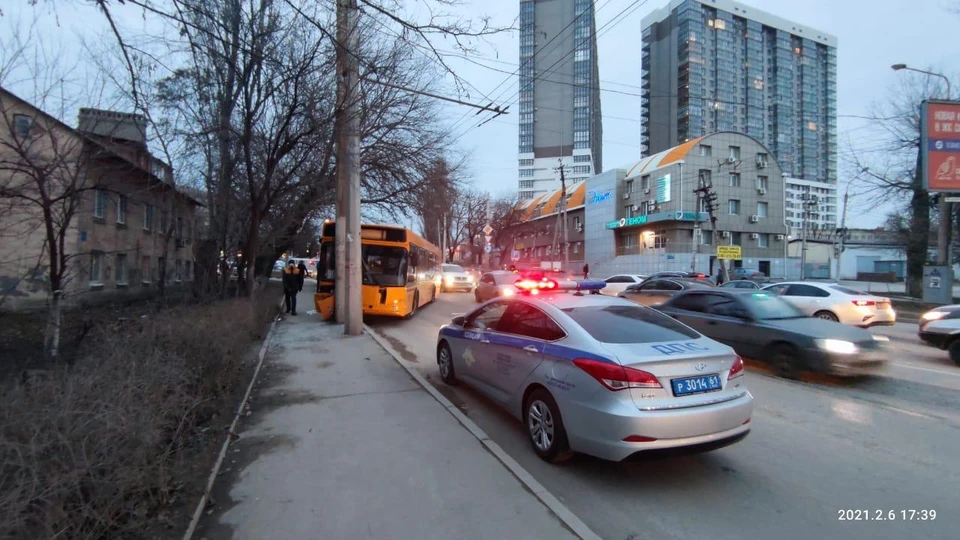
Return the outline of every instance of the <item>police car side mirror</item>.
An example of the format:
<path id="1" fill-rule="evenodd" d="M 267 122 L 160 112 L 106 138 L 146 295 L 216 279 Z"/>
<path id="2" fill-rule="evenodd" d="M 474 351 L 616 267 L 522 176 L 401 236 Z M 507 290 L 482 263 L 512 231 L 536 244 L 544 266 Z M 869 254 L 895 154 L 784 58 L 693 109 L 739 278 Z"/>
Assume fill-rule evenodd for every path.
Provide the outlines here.
<path id="1" fill-rule="evenodd" d="M 459 326 L 464 326 L 465 322 L 465 317 L 463 316 L 457 316 L 459 317 L 455 317 L 452 321 L 453 324 Z"/>

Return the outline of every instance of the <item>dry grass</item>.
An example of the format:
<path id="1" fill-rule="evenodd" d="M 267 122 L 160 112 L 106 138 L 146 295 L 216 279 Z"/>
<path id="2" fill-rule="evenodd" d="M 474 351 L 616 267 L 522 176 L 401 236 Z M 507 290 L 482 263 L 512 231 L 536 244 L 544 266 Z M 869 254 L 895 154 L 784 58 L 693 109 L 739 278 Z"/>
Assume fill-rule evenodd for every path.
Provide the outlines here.
<path id="1" fill-rule="evenodd" d="M 235 391 L 248 381 L 251 343 L 264 337 L 267 322 L 276 312 L 277 296 L 268 294 L 259 302 L 232 300 L 201 306 L 181 306 L 142 318 L 122 321 L 92 330 L 74 367 L 41 373 L 0 391 L 0 538 L 48 539 L 59 538 L 143 538 L 150 518 L 171 504 L 181 487 L 175 472 L 195 439 L 197 430 L 228 403 L 234 407 Z"/>

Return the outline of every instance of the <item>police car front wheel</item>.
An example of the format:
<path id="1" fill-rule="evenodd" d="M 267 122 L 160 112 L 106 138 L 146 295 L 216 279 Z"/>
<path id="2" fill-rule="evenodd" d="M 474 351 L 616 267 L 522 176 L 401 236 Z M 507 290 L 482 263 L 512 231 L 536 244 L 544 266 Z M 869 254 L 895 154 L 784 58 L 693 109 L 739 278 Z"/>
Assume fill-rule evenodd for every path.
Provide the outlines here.
<path id="1" fill-rule="evenodd" d="M 447 343 L 443 342 L 438 346 L 437 355 L 438 366 L 441 378 L 446 384 L 453 386 L 457 385 L 458 381 L 455 374 L 451 349 Z"/>

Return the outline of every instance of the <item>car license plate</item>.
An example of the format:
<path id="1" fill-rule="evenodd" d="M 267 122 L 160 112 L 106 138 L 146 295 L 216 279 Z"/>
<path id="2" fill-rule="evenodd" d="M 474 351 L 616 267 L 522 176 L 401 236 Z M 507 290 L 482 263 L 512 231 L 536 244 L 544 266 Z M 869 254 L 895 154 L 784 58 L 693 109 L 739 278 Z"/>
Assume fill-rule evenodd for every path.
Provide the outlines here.
<path id="1" fill-rule="evenodd" d="M 722 388 L 721 380 L 718 374 L 709 374 L 704 376 L 676 379 L 671 380 L 674 396 L 681 396 L 711 392 L 719 390 Z"/>
<path id="2" fill-rule="evenodd" d="M 877 308 L 880 309 L 889 309 L 890 307 L 890 303 L 886 302 L 880 302 L 877 304 Z"/>

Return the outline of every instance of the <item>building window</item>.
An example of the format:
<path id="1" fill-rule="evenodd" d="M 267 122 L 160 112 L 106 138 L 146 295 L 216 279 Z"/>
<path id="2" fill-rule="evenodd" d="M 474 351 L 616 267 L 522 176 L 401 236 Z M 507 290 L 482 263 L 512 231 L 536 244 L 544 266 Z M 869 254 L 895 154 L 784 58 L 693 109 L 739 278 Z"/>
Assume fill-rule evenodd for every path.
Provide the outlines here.
<path id="1" fill-rule="evenodd" d="M 768 215 L 768 202 L 758 202 L 757 209 L 757 215 L 761 218 L 766 218 Z"/>
<path id="2" fill-rule="evenodd" d="M 817 127 L 817 125 L 815 122 L 811 121 L 807 123 L 807 129 L 811 131 L 816 131 Z"/>
<path id="3" fill-rule="evenodd" d="M 703 157 L 711 157 L 712 155 L 712 147 L 709 145 L 700 144 L 702 145 L 699 145 L 699 155 Z"/>
<path id="4" fill-rule="evenodd" d="M 591 156 L 589 155 L 577 155 L 575 156 L 574 157 L 574 162 L 577 163 L 581 163 L 590 162 L 591 160 Z"/>
<path id="5" fill-rule="evenodd" d="M 175 262 L 175 267 L 174 280 L 178 283 L 182 281 L 182 261 L 178 259 Z"/>
<path id="6" fill-rule="evenodd" d="M 116 254 L 115 275 L 115 280 L 117 285 L 127 285 L 129 277 L 128 275 L 127 256 L 126 254 Z"/>
<path id="7" fill-rule="evenodd" d="M 519 172 L 519 176 L 522 177 L 533 177 L 534 175 L 534 170 L 532 169 L 521 169 Z"/>
<path id="8" fill-rule="evenodd" d="M 155 217 L 155 207 L 151 204 L 144 204 L 144 213 L 143 230 L 149 232 L 153 230 L 154 223 Z"/>
<path id="9" fill-rule="evenodd" d="M 102 285 L 103 271 L 103 253 L 99 252 L 91 252 L 89 281 L 91 285 Z"/>
<path id="10" fill-rule="evenodd" d="M 742 233 L 740 232 L 731 232 L 731 245 L 742 245 Z"/>
<path id="11" fill-rule="evenodd" d="M 170 282 L 170 276 L 167 270 L 165 257 L 157 257 L 157 269 L 156 280 L 160 281 L 162 276 L 164 282 Z"/>
<path id="12" fill-rule="evenodd" d="M 141 281 L 144 284 L 148 284 L 152 282 L 153 278 L 153 273 L 151 265 L 151 258 L 148 256 L 142 256 L 140 265 Z"/>
<path id="13" fill-rule="evenodd" d="M 127 201 L 127 197 L 123 195 L 119 195 L 117 199 L 116 224 L 125 224 L 126 222 Z"/>
<path id="14" fill-rule="evenodd" d="M 164 211 L 162 213 L 161 211 L 160 230 L 161 234 L 167 234 L 167 229 L 169 218 L 168 212 Z"/>
<path id="15" fill-rule="evenodd" d="M 100 219 L 105 219 L 108 201 L 108 196 L 106 191 L 99 189 L 95 191 L 94 210 L 94 217 Z"/>
<path id="16" fill-rule="evenodd" d="M 629 205 L 629 204 L 624 206 L 624 217 L 628 218 L 632 218 L 633 214 L 632 205 Z"/>
<path id="17" fill-rule="evenodd" d="M 765 191 L 768 189 L 768 177 L 764 176 L 758 176 L 758 189 L 761 189 Z"/>
<path id="18" fill-rule="evenodd" d="M 532 180 L 522 180 L 520 181 L 519 182 L 519 189 L 533 189 L 534 185 L 534 181 Z"/>
<path id="19" fill-rule="evenodd" d="M 728 211 L 729 215 L 740 215 L 740 200 L 730 199 L 728 206 Z"/>
<path id="20" fill-rule="evenodd" d="M 709 245 L 714 243 L 713 242 L 714 231 L 710 230 L 705 230 L 701 229 L 701 243 Z"/>
<path id="21" fill-rule="evenodd" d="M 770 247 L 769 246 L 769 234 L 767 233 L 760 233 L 758 239 L 758 246 L 762 248 Z"/>
<path id="22" fill-rule="evenodd" d="M 702 169 L 698 171 L 698 180 L 700 185 L 703 186 L 710 185 L 712 180 L 712 171 L 708 169 Z"/>
<path id="23" fill-rule="evenodd" d="M 191 262 L 189 261 L 184 261 L 184 281 L 191 281 L 192 279 L 191 268 Z"/>
<path id="24" fill-rule="evenodd" d="M 643 175 L 641 179 L 641 188 L 645 191 L 649 189 L 650 187 L 650 179 L 649 175 Z"/>
<path id="25" fill-rule="evenodd" d="M 534 160 L 532 159 L 520 159 L 519 162 L 519 166 L 533 166 L 534 164 Z"/>
<path id="26" fill-rule="evenodd" d="M 736 146 L 730 146 L 729 149 L 729 157 L 732 159 L 736 160 L 740 160 L 741 153 L 740 152 L 740 147 Z"/>
<path id="27" fill-rule="evenodd" d="M 33 120 L 31 116 L 20 114 L 13 114 L 14 126 L 14 133 L 19 138 L 28 138 L 30 130 L 32 126 Z"/>
<path id="28" fill-rule="evenodd" d="M 729 173 L 729 187 L 740 187 L 741 183 L 740 182 L 741 178 L 739 173 Z"/>
<path id="29" fill-rule="evenodd" d="M 634 189 L 634 180 L 631 179 L 626 181 L 626 193 L 633 193 Z"/>
<path id="30" fill-rule="evenodd" d="M 667 238 L 664 230 L 660 230 L 655 233 L 654 238 L 654 248 L 659 249 L 666 248 L 667 244 Z"/>

